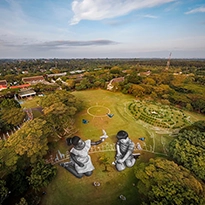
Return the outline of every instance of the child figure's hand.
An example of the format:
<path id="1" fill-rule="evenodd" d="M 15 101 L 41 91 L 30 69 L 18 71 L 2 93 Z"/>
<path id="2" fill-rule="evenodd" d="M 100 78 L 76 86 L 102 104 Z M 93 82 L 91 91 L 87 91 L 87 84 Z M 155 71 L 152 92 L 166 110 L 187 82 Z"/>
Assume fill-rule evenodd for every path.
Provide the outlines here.
<path id="1" fill-rule="evenodd" d="M 104 131 L 106 130 L 102 130 L 104 135 L 100 137 L 103 142 L 107 137 L 108 139 L 108 136 L 106 132 Z"/>
<path id="2" fill-rule="evenodd" d="M 121 157 L 122 155 L 119 153 L 117 153 L 115 159 L 116 157 L 117 162 Z"/>
<path id="3" fill-rule="evenodd" d="M 116 162 L 121 163 L 125 162 L 122 160 L 124 159 L 120 159 Z"/>
<path id="4" fill-rule="evenodd" d="M 105 137 L 104 135 L 100 137 L 103 142 L 106 138 L 108 138 L 107 134 Z"/>

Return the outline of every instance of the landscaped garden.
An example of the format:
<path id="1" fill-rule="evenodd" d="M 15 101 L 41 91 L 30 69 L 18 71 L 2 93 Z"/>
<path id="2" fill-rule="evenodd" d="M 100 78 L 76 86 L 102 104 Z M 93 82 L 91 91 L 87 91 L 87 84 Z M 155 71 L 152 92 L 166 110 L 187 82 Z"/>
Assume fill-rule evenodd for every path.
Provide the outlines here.
<path id="1" fill-rule="evenodd" d="M 184 111 L 176 108 L 172 106 L 164 105 L 155 102 L 139 101 L 139 100 L 133 102 L 129 104 L 128 108 L 133 115 L 136 119 L 136 120 L 140 120 L 156 127 L 171 129 L 176 129 L 181 128 L 188 125 L 192 122 L 190 118 L 190 116 L 186 115 Z"/>

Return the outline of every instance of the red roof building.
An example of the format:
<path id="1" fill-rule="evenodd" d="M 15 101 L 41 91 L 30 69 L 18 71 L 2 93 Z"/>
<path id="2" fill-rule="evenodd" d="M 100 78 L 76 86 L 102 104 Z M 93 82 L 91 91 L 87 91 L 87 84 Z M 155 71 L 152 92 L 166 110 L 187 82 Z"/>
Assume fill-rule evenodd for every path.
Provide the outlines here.
<path id="1" fill-rule="evenodd" d="M 33 77 L 26 77 L 22 78 L 22 81 L 27 84 L 33 85 L 39 83 L 44 83 L 45 82 L 45 78 L 42 76 L 35 76 Z"/>
<path id="2" fill-rule="evenodd" d="M 0 91 L 4 89 L 7 89 L 7 81 L 5 80 L 0 80 Z"/>
<path id="3" fill-rule="evenodd" d="M 7 87 L 7 86 L 0 85 L 0 91 L 8 88 Z"/>
<path id="4" fill-rule="evenodd" d="M 0 85 L 5 86 L 7 86 L 7 81 L 5 80 L 0 80 Z"/>
<path id="5" fill-rule="evenodd" d="M 24 84 L 22 85 L 10 86 L 10 89 L 22 88 L 20 89 L 30 87 L 30 84 Z"/>

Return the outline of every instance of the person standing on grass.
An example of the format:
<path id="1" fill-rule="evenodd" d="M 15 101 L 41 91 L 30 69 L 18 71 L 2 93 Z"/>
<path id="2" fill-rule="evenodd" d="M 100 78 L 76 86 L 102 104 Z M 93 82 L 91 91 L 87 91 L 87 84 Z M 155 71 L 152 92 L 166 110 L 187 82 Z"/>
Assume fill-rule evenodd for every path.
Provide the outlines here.
<path id="1" fill-rule="evenodd" d="M 93 142 L 90 140 L 83 141 L 79 136 L 77 136 L 71 137 L 66 139 L 67 145 L 69 146 L 73 145 L 72 149 L 70 151 L 70 156 L 71 160 L 70 162 L 62 163 L 59 165 L 63 167 L 71 173 L 76 177 L 78 178 L 82 178 L 84 176 L 91 176 L 93 172 L 94 168 L 93 164 L 92 163 L 91 158 L 88 152 L 90 151 L 91 146 L 100 144 L 101 143 L 108 137 L 104 130 L 104 134 L 99 141 Z"/>
<path id="2" fill-rule="evenodd" d="M 118 140 L 116 144 L 116 155 L 115 159 L 116 159 L 114 163 L 118 171 L 123 171 L 126 167 L 130 167 L 134 166 L 136 160 L 134 156 L 133 157 L 133 153 L 135 145 L 130 139 L 129 140 L 128 134 L 126 131 L 122 130 L 120 130 L 117 134 L 116 136 Z"/>

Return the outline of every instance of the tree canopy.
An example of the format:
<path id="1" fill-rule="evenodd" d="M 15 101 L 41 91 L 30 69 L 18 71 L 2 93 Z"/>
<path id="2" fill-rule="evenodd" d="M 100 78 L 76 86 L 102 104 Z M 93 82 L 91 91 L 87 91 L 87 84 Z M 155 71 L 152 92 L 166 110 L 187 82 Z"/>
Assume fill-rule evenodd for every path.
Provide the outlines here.
<path id="1" fill-rule="evenodd" d="M 194 173 L 201 179 L 205 182 L 205 132 L 201 132 L 198 130 L 184 130 L 184 132 L 178 134 L 178 135 L 175 139 L 170 142 L 169 149 L 170 156 L 178 163 L 182 165 Z"/>
<path id="2" fill-rule="evenodd" d="M 157 205 L 177 205 L 181 204 L 192 205 L 190 204 L 199 205 L 203 205 L 205 202 L 204 198 L 205 194 L 205 191 L 202 183 L 195 178 L 190 172 L 190 171 L 183 167 L 178 165 L 172 161 L 166 159 L 160 158 L 150 159 L 149 163 L 141 163 L 136 167 L 135 174 L 139 181 L 137 185 L 139 192 L 143 197 L 144 204 Z"/>
<path id="3" fill-rule="evenodd" d="M 55 177 L 56 173 L 56 167 L 55 167 L 50 164 L 46 164 L 42 161 L 39 161 L 33 168 L 31 172 L 31 175 L 27 177 L 28 180 L 30 185 L 32 186 L 34 190 L 38 190 L 42 188 L 43 187 L 47 186 L 54 177 Z"/>
<path id="4" fill-rule="evenodd" d="M 44 109 L 44 114 L 43 118 L 47 123 L 53 133 L 53 137 L 56 136 L 61 136 L 65 133 L 65 129 L 66 129 L 72 125 L 74 115 L 80 110 L 82 105 L 79 100 L 77 100 L 75 96 L 64 90 L 60 90 L 46 96 L 42 99 L 41 104 L 41 105 Z M 52 138 L 49 138 L 49 142 L 50 140 Z"/>

